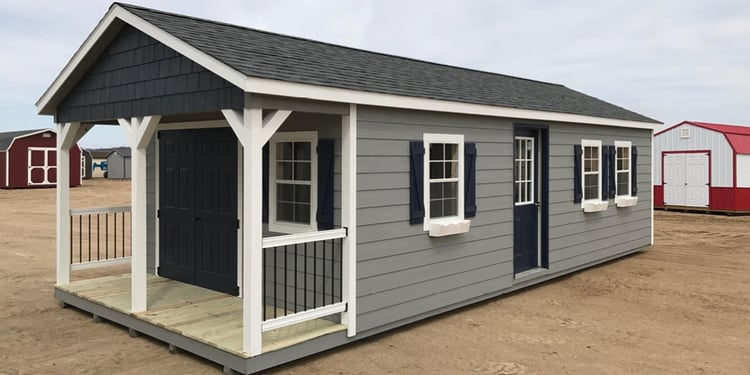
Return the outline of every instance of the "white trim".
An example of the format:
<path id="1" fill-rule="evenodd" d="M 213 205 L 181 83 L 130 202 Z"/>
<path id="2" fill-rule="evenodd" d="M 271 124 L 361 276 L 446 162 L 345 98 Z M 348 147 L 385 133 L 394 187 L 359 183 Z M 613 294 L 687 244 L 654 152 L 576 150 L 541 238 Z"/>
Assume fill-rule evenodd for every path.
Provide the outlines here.
<path id="1" fill-rule="evenodd" d="M 263 122 L 263 127 L 261 133 L 262 143 L 264 144 L 268 142 L 283 124 L 290 115 L 291 115 L 292 111 L 286 110 L 275 110 L 264 117 Z"/>
<path id="2" fill-rule="evenodd" d="M 160 155 L 160 141 L 158 136 L 154 137 L 155 144 L 154 159 L 154 179 L 155 183 L 154 192 L 154 209 L 153 214 L 155 219 L 154 222 L 154 274 L 158 276 L 159 274 L 160 260 L 160 219 L 159 215 L 160 199 Z M 159 134 L 155 132 L 155 134 Z"/>
<path id="3" fill-rule="evenodd" d="M 445 134 L 425 133 L 423 137 L 425 152 L 423 174 L 423 182 L 424 186 L 423 199 L 425 211 L 425 217 L 423 223 L 423 230 L 429 232 L 431 229 L 430 222 L 436 219 L 445 219 L 445 217 L 439 218 L 430 218 L 430 178 L 429 174 L 430 168 L 429 145 L 433 143 L 454 144 L 458 145 L 457 155 L 458 159 L 458 175 L 457 188 L 458 192 L 457 201 L 457 213 L 454 217 L 458 220 L 464 220 L 464 134 Z"/>
<path id="4" fill-rule="evenodd" d="M 620 141 L 614 140 L 615 152 L 615 160 L 609 161 L 615 164 L 615 176 L 614 180 L 615 184 L 616 198 L 629 197 L 632 195 L 632 170 L 633 172 L 632 163 L 633 162 L 632 155 L 632 142 L 628 141 Z M 618 187 L 618 175 L 621 171 L 617 168 L 618 150 L 620 148 L 627 148 L 627 156 L 629 163 L 627 172 L 628 176 L 628 194 L 620 194 Z M 622 205 L 618 202 L 616 202 L 618 207 L 624 207 L 624 204 L 628 204 L 631 202 L 626 200 L 621 199 Z"/>
<path id="5" fill-rule="evenodd" d="M 130 256 L 126 257 L 117 258 L 102 260 L 70 264 L 71 271 L 97 268 L 116 265 L 127 264 L 131 264 L 131 257 Z"/>
<path id="6" fill-rule="evenodd" d="M 516 147 L 516 142 L 520 140 L 530 142 L 532 150 L 532 156 L 530 160 L 530 164 L 528 166 L 531 170 L 529 174 L 531 177 L 531 187 L 530 191 L 532 196 L 523 201 L 516 201 L 520 196 L 520 190 L 514 191 L 517 195 L 514 199 L 514 206 L 520 206 L 534 204 L 538 201 L 537 197 L 538 193 L 536 189 L 537 172 L 534 167 L 537 158 L 536 151 L 535 137 L 521 136 L 514 136 L 514 162 L 513 168 L 515 169 L 516 167 L 515 163 L 521 161 L 527 162 L 529 160 L 525 158 L 519 158 L 519 155 L 515 155 Z M 516 189 L 516 184 L 519 182 L 530 182 L 526 180 L 515 180 L 515 177 L 513 183 L 514 184 L 513 188 Z"/>
<path id="7" fill-rule="evenodd" d="M 49 165 L 49 153 L 57 151 L 55 147 L 27 147 L 27 186 L 41 186 L 54 184 L 49 179 L 49 172 L 54 169 L 57 173 L 57 165 Z M 42 165 L 32 165 L 32 156 L 35 152 L 42 152 L 43 158 L 44 160 Z M 43 172 L 43 180 L 40 182 L 36 182 L 32 181 L 32 171 L 40 168 Z"/>
<path id="8" fill-rule="evenodd" d="M 401 96 L 397 95 L 368 92 L 307 84 L 295 83 L 262 78 L 247 77 L 244 88 L 245 92 L 263 94 L 357 104 L 453 113 L 457 113 L 531 120 L 561 122 L 644 129 L 655 129 L 662 124 L 606 118 L 593 116 L 503 107 L 497 106 L 457 102 L 453 101 Z"/>
<path id="9" fill-rule="evenodd" d="M 69 210 L 69 215 L 78 215 L 101 214 L 112 213 L 131 212 L 131 206 L 116 206 L 114 207 L 104 207 L 82 208 L 73 208 Z"/>
<path id="10" fill-rule="evenodd" d="M 343 312 L 347 310 L 347 304 L 343 302 L 333 304 L 321 307 L 277 318 L 267 320 L 262 323 L 262 331 L 264 332 L 292 325 L 304 322 L 305 321 L 312 320 Z"/>
<path id="11" fill-rule="evenodd" d="M 197 129 L 216 128 L 229 127 L 228 121 L 224 120 L 208 120 L 206 121 L 180 122 L 159 124 L 157 129 L 158 131 L 177 130 Z"/>
<path id="12" fill-rule="evenodd" d="M 321 241 L 332 239 L 344 238 L 347 236 L 346 229 L 342 228 L 329 230 L 294 234 L 292 234 L 263 238 L 262 245 L 263 249 L 282 246 Z"/>
<path id="13" fill-rule="evenodd" d="M 5 153 L 5 185 L 3 186 L 8 187 L 9 185 L 9 161 L 10 153 L 6 151 L 0 151 Z"/>
<path id="14" fill-rule="evenodd" d="M 269 150 L 269 159 L 268 216 L 268 227 L 269 231 L 283 233 L 297 233 L 308 232 L 317 230 L 317 223 L 316 219 L 317 205 L 318 173 L 317 169 L 318 157 L 317 152 L 318 138 L 317 131 L 302 131 L 298 132 L 283 132 L 277 133 L 270 139 Z M 276 177 L 276 145 L 283 142 L 309 142 L 311 145 L 311 174 L 309 183 L 310 189 L 310 223 L 307 225 L 303 224 L 291 223 L 277 220 L 276 201 L 276 185 L 278 181 Z M 303 182 L 302 185 L 308 184 Z"/>
<path id="15" fill-rule="evenodd" d="M 347 303 L 347 310 L 341 315 L 341 323 L 347 326 L 347 336 L 352 337 L 356 335 L 357 329 L 356 319 L 357 313 L 357 202 L 357 108 L 356 104 L 351 104 L 348 115 L 342 116 L 341 157 L 341 225 L 347 229 L 347 236 L 342 242 L 342 300 Z"/>
<path id="16" fill-rule="evenodd" d="M 650 174 L 651 179 L 650 194 L 650 202 L 651 207 L 650 212 L 650 244 L 653 245 L 654 243 L 654 233 L 655 235 L 654 226 L 654 191 L 653 184 L 654 186 L 655 164 L 656 157 L 655 152 L 656 148 L 654 140 L 655 140 L 655 130 L 652 130 L 649 138 L 651 147 Z"/>
<path id="17" fill-rule="evenodd" d="M 244 160 L 243 153 L 243 145 L 238 141 L 237 144 L 237 205 L 237 217 L 238 223 L 243 223 L 243 206 L 244 192 L 243 187 L 244 181 L 243 170 L 244 172 L 243 161 Z M 243 230 L 237 230 L 237 275 L 238 295 L 241 299 L 244 295 L 243 271 Z"/>
<path id="18" fill-rule="evenodd" d="M 602 188 L 602 140 L 594 140 L 582 139 L 581 144 L 583 153 L 581 157 L 581 182 L 582 194 L 581 207 L 585 210 L 588 206 L 588 209 L 594 209 L 598 210 L 601 206 L 589 204 L 587 205 L 584 203 L 591 202 L 595 203 L 602 202 L 601 190 Z M 586 189 L 585 178 L 586 174 L 585 167 L 585 147 L 598 147 L 598 169 L 597 176 L 598 174 L 597 194 L 597 198 L 591 199 L 586 199 L 586 195 L 585 193 Z M 592 211 L 585 211 L 587 212 L 594 212 Z"/>
<path id="19" fill-rule="evenodd" d="M 59 165 L 58 172 L 56 190 L 56 277 L 56 285 L 65 285 L 70 283 L 70 263 L 71 265 L 70 244 L 71 239 L 69 213 L 70 209 L 69 162 L 70 149 L 76 134 L 78 133 L 75 128 L 81 127 L 79 123 L 65 123 L 57 125 L 57 141 L 56 164 Z"/>

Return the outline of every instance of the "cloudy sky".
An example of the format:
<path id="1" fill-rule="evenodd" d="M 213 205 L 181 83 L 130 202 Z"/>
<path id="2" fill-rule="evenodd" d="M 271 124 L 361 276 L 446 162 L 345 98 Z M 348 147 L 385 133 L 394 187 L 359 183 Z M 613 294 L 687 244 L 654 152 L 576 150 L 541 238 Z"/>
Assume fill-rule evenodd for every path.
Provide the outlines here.
<path id="1" fill-rule="evenodd" d="M 489 0 L 361 0 L 181 0 L 130 0 L 138 5 L 364 49 L 562 84 L 672 125 L 683 120 L 696 120 L 750 125 L 750 2 L 742 0 L 611 0 L 525 1 Z M 0 0 L 0 119 L 0 131 L 54 126 L 51 116 L 36 116 L 35 103 L 108 9 L 110 2 L 93 0 Z M 100 147 L 124 144 L 123 134 L 115 127 L 98 126 L 80 142 L 87 147 Z"/>

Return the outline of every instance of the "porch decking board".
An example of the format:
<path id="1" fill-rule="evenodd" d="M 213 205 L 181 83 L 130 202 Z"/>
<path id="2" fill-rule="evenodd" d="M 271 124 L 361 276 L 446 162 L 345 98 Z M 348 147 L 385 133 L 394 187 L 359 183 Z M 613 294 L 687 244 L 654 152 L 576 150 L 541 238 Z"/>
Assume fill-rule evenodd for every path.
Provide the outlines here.
<path id="1" fill-rule="evenodd" d="M 67 285 L 55 286 L 59 290 L 170 331 L 230 353 L 241 358 L 249 358 L 248 354 L 242 351 L 242 299 L 236 297 L 153 275 L 147 277 L 148 310 L 140 313 L 130 313 L 130 274 L 125 274 L 71 282 Z M 317 319 L 263 333 L 263 353 L 277 350 L 331 333 L 346 330 L 345 326 L 323 319 Z M 273 306 L 265 306 L 268 317 L 273 315 Z"/>

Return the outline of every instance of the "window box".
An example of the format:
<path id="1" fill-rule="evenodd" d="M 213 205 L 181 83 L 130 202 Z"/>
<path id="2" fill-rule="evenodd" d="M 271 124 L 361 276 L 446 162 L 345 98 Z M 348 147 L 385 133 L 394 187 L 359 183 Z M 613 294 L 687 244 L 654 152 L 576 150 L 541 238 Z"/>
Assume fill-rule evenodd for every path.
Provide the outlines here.
<path id="1" fill-rule="evenodd" d="M 617 207 L 629 207 L 634 206 L 636 205 L 638 201 L 638 197 L 636 196 L 619 196 L 615 198 L 615 202 Z"/>
<path id="2" fill-rule="evenodd" d="M 429 236 L 434 237 L 439 237 L 463 233 L 467 233 L 470 228 L 471 221 L 458 218 L 457 217 L 450 218 L 432 219 L 429 223 Z"/>
<path id="3" fill-rule="evenodd" d="M 605 211 L 608 207 L 608 201 L 585 201 L 582 203 L 583 211 L 588 213 L 592 212 L 596 212 Z"/>

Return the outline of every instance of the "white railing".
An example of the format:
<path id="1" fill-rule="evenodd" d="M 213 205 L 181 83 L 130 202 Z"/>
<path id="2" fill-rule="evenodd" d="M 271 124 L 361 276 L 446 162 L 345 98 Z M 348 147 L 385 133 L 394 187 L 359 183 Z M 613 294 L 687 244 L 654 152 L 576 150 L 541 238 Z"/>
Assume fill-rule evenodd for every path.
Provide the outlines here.
<path id="1" fill-rule="evenodd" d="M 262 331 L 267 331 L 315 319 L 321 318 L 346 311 L 347 305 L 342 295 L 343 282 L 342 273 L 342 264 L 343 252 L 342 239 L 348 235 L 345 228 L 330 230 L 263 238 L 263 265 L 264 275 L 263 300 L 266 306 L 263 316 Z"/>
<path id="2" fill-rule="evenodd" d="M 77 209 L 69 209 L 71 238 L 70 248 L 71 270 L 77 270 L 101 267 L 129 263 L 131 254 L 131 223 L 130 206 L 121 206 L 117 207 L 104 207 Z"/>

